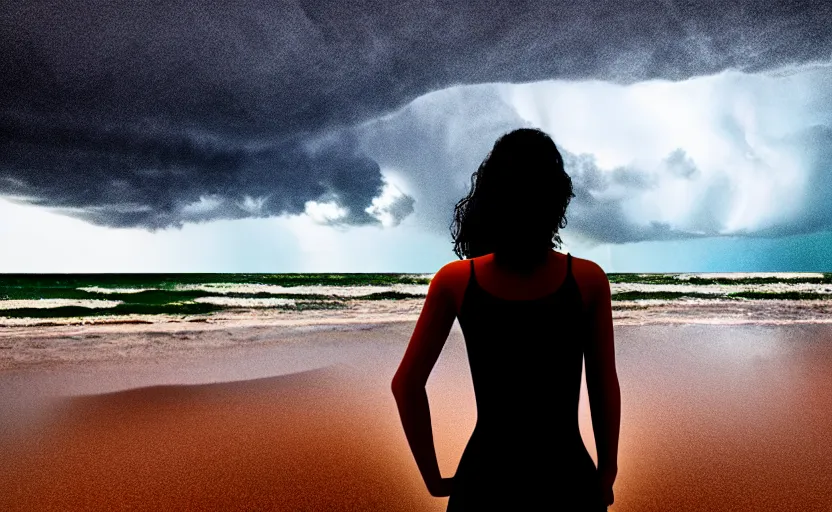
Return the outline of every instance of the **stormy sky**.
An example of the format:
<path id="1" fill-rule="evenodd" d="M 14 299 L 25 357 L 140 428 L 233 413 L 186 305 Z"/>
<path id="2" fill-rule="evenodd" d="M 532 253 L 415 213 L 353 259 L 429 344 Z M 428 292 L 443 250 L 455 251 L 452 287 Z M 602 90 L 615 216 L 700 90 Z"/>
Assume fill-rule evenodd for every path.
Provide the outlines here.
<path id="1" fill-rule="evenodd" d="M 525 125 L 545 129 L 560 147 L 576 188 L 563 237 L 571 253 L 598 261 L 608 271 L 832 270 L 825 248 L 832 248 L 832 27 L 830 2 L 642 2 L 444 1 L 186 2 L 0 1 L 0 271 L 381 271 L 430 272 L 454 258 L 448 229 L 453 206 L 467 191 L 471 176 L 499 134 Z"/>

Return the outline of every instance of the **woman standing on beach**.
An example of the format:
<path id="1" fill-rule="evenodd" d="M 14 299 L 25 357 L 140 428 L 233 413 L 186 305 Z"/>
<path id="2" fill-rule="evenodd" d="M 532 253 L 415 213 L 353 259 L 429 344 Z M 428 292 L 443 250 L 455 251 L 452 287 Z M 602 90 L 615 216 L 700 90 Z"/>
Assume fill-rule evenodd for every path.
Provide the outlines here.
<path id="1" fill-rule="evenodd" d="M 551 138 L 537 129 L 520 129 L 501 136 L 473 176 L 471 192 L 456 205 L 452 230 L 457 256 L 469 259 L 448 263 L 432 278 L 422 312 L 392 384 L 407 440 L 430 494 L 439 497 L 449 496 L 448 511 L 541 509 L 595 511 L 613 503 L 612 487 L 617 473 L 617 452 L 620 418 L 620 393 L 615 364 L 610 289 L 605 273 L 596 263 L 553 251 L 562 244 L 558 231 L 566 225 L 565 211 L 573 195 L 571 178 L 565 173 L 562 157 Z M 442 478 L 438 467 L 425 384 L 457 317 L 465 340 L 477 404 L 477 422 L 453 478 Z M 583 357 L 598 459 L 597 469 L 583 443 L 578 426 L 578 409 Z"/>

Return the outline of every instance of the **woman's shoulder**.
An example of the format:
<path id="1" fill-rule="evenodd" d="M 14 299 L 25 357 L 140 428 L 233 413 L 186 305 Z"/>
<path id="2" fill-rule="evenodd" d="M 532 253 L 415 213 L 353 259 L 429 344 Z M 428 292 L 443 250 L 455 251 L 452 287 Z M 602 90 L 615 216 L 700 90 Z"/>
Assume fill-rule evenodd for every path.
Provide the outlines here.
<path id="1" fill-rule="evenodd" d="M 572 273 L 580 291 L 584 306 L 588 306 L 598 300 L 609 300 L 610 287 L 607 275 L 600 265 L 588 259 L 580 258 L 572 256 Z"/>
<path id="2" fill-rule="evenodd" d="M 455 311 L 458 311 L 470 276 L 470 259 L 464 259 L 462 260 L 454 260 L 442 266 L 434 275 L 430 281 L 430 287 L 440 293 L 445 294 L 452 300 Z"/>
<path id="3" fill-rule="evenodd" d="M 602 267 L 595 262 L 587 259 L 572 256 L 573 273 L 579 274 L 587 279 L 595 281 L 608 281 L 606 274 Z"/>
<path id="4" fill-rule="evenodd" d="M 430 280 L 431 286 L 439 286 L 448 289 L 456 289 L 460 283 L 467 283 L 470 272 L 470 259 L 452 261 L 442 266 L 434 275 Z"/>
<path id="5" fill-rule="evenodd" d="M 463 259 L 461 260 L 454 260 L 443 265 L 434 275 L 431 279 L 431 282 L 436 281 L 445 282 L 449 280 L 452 280 L 461 274 L 467 274 L 469 269 L 470 261 L 469 259 Z"/>

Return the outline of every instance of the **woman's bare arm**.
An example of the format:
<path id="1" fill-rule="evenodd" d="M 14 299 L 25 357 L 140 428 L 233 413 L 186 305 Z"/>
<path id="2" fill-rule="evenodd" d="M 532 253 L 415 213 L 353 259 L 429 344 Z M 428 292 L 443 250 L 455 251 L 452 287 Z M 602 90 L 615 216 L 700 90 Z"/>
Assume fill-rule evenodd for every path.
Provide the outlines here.
<path id="1" fill-rule="evenodd" d="M 456 316 L 455 303 L 448 283 L 446 266 L 438 272 L 431 281 L 423 308 L 403 358 L 392 382 L 392 388 L 398 407 L 405 434 L 418 467 L 429 491 L 434 496 L 449 496 L 451 479 L 442 479 L 439 469 L 433 439 L 429 405 L 425 387 L 430 373 L 433 368 L 444 345 Z"/>
<path id="2" fill-rule="evenodd" d="M 606 275 L 601 268 L 593 264 L 591 292 L 588 314 L 588 320 L 590 324 L 590 334 L 585 352 L 586 379 L 595 441 L 598 457 L 598 468 L 608 505 L 613 503 L 612 485 L 617 475 L 617 461 L 621 407 L 620 389 L 615 362 L 614 340 L 610 284 Z"/>

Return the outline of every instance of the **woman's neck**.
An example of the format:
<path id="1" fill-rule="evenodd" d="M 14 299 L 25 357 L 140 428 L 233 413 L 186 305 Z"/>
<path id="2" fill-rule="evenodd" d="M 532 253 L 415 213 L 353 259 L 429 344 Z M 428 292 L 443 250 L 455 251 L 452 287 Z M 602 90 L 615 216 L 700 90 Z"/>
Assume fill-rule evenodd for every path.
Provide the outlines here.
<path id="1" fill-rule="evenodd" d="M 494 264 L 500 269 L 514 274 L 527 275 L 533 274 L 545 265 L 549 258 L 553 255 L 554 251 L 549 248 L 544 251 L 529 253 L 495 252 L 492 256 Z"/>

